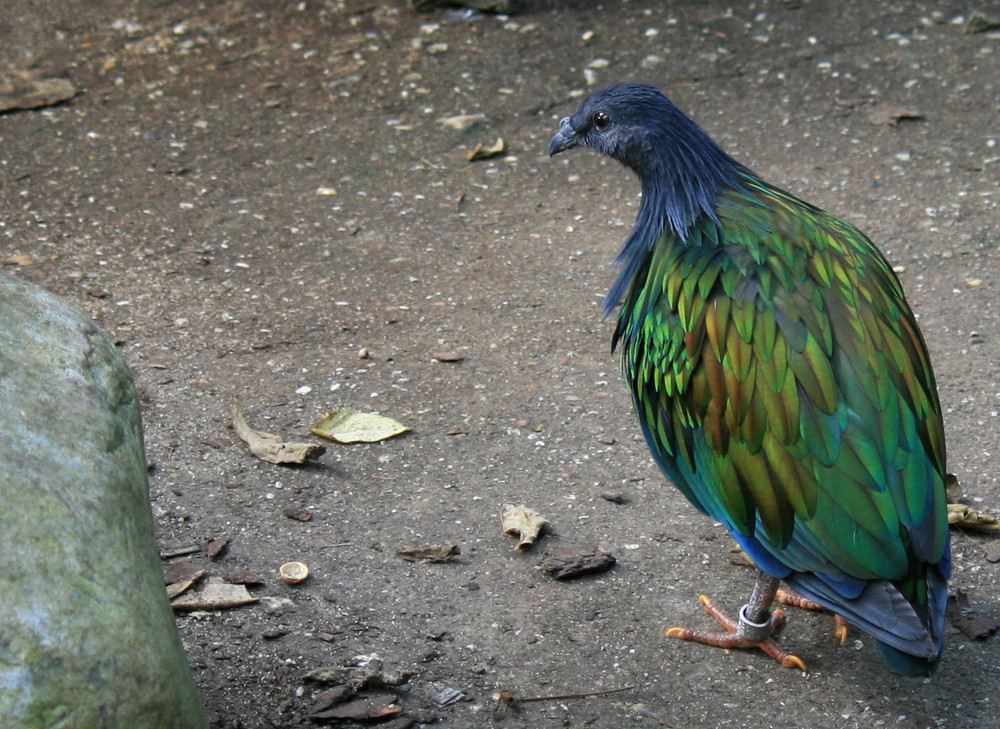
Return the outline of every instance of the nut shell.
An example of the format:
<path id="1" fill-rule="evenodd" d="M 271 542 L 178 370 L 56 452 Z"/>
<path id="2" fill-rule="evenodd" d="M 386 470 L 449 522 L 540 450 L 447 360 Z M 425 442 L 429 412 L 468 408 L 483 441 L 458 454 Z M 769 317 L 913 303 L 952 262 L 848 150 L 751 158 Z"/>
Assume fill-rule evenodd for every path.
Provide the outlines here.
<path id="1" fill-rule="evenodd" d="M 286 584 L 293 585 L 303 582 L 309 575 L 309 570 L 306 564 L 296 561 L 282 564 L 279 570 L 281 578 Z"/>

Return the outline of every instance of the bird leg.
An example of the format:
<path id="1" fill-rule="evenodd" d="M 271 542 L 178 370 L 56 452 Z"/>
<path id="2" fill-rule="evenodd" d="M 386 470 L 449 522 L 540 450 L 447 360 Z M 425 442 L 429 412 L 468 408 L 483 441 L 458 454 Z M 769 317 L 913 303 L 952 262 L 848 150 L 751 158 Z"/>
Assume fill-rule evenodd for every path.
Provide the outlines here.
<path id="1" fill-rule="evenodd" d="M 779 589 L 776 594 L 778 602 L 783 605 L 787 605 L 809 610 L 827 610 L 824 606 L 794 591 Z M 843 617 L 838 614 L 834 613 L 835 629 L 834 633 L 841 646 L 845 645 L 849 634 L 849 624 Z"/>
<path id="2" fill-rule="evenodd" d="M 784 620 L 786 614 L 779 610 L 771 612 L 770 607 L 778 591 L 779 580 L 758 569 L 757 576 L 748 603 L 741 607 L 736 621 L 714 605 L 706 595 L 699 596 L 707 611 L 726 632 L 721 634 L 684 628 L 670 628 L 665 635 L 723 648 L 759 648 L 787 668 L 798 668 L 806 672 L 806 666 L 800 658 L 780 648 L 772 637 Z"/>

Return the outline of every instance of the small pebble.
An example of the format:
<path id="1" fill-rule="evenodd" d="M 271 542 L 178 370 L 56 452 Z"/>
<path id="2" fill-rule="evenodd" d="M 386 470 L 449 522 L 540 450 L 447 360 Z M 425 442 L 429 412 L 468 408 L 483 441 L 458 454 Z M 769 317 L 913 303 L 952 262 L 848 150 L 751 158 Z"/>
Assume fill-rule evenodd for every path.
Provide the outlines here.
<path id="1" fill-rule="evenodd" d="M 290 630 L 283 626 L 281 627 L 267 630 L 262 633 L 262 638 L 266 640 L 275 640 L 289 634 Z"/>

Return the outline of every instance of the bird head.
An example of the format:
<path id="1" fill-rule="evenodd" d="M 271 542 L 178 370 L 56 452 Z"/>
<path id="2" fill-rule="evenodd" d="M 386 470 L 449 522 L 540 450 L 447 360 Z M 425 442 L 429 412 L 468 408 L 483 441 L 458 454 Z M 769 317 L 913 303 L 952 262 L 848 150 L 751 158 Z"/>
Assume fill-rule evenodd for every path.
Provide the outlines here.
<path id="1" fill-rule="evenodd" d="M 652 172 L 652 167 L 662 155 L 657 153 L 671 145 L 678 132 L 683 132 L 689 127 L 697 129 L 664 95 L 651 85 L 640 83 L 623 83 L 600 89 L 587 98 L 573 116 L 562 119 L 557 133 L 553 136 L 549 146 L 550 157 L 574 147 L 590 147 L 616 160 L 633 170 L 642 177 Z"/>
<path id="2" fill-rule="evenodd" d="M 635 239 L 641 239 L 648 248 L 667 226 L 683 239 L 698 216 L 703 215 L 716 219 L 714 204 L 716 196 L 721 189 L 741 186 L 741 175 L 749 171 L 732 159 L 698 126 L 651 84 L 640 83 L 622 83 L 600 89 L 587 98 L 575 114 L 561 120 L 559 130 L 550 140 L 549 150 L 551 156 L 575 147 L 590 147 L 616 160 L 636 173 L 643 185 L 643 203 L 635 229 L 627 246 Z"/>

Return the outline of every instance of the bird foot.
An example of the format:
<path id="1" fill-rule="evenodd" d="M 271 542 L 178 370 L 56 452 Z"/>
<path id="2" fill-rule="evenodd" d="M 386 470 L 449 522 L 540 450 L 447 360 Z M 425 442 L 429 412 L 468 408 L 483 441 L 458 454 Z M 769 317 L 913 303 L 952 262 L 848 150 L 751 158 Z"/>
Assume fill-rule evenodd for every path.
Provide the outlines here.
<path id="1" fill-rule="evenodd" d="M 705 606 L 705 610 L 727 632 L 718 633 L 675 627 L 666 631 L 666 635 L 680 639 L 728 649 L 737 648 L 758 648 L 777 661 L 785 668 L 797 668 L 805 672 L 808 668 L 800 658 L 780 648 L 772 637 L 785 620 L 785 612 L 778 610 L 773 611 L 767 621 L 759 624 L 750 622 L 741 610 L 740 620 L 736 620 L 714 605 L 707 596 L 701 594 L 700 599 Z"/>
<path id="2" fill-rule="evenodd" d="M 784 605 L 796 607 L 809 610 L 827 610 L 824 606 L 794 591 L 778 590 L 776 595 L 778 602 Z M 849 634 L 849 623 L 841 616 L 834 613 L 835 628 L 834 633 L 841 646 L 845 645 Z"/>

